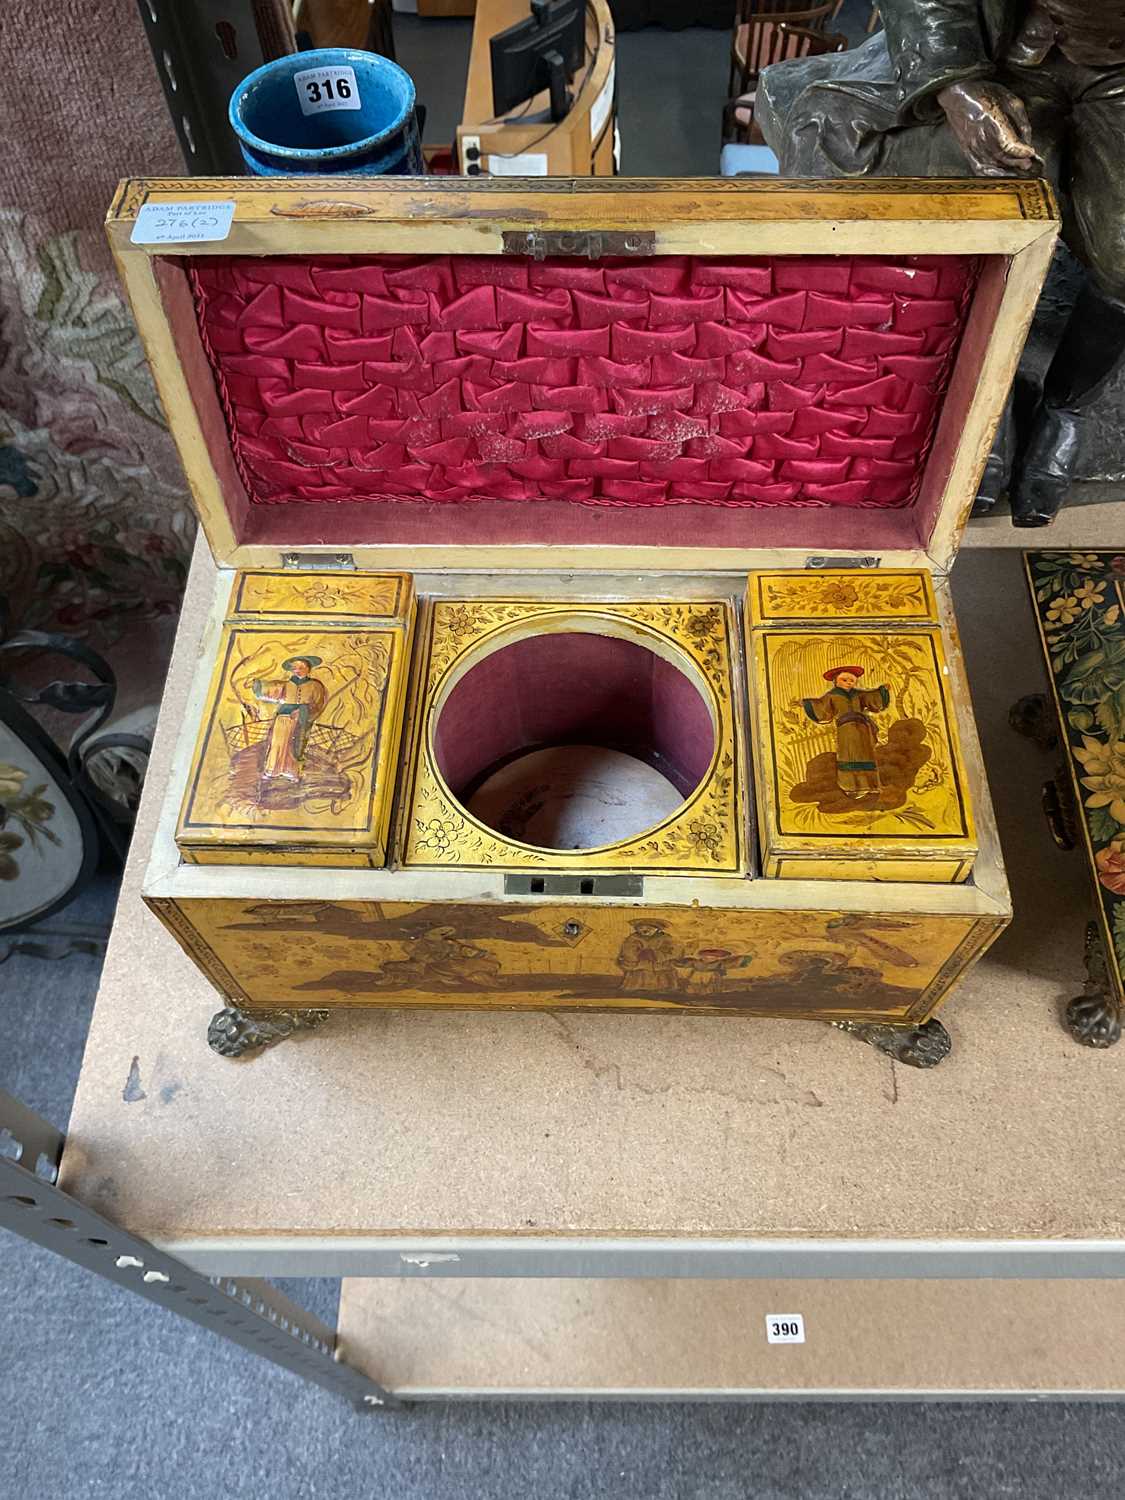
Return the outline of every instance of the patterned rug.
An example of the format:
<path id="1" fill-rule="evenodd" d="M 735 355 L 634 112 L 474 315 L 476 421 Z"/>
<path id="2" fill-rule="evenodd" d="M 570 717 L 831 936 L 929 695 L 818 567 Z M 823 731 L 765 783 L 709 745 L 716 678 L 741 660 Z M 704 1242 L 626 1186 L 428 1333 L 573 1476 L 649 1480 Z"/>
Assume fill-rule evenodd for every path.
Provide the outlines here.
<path id="1" fill-rule="evenodd" d="M 154 722 L 194 531 L 186 488 L 133 324 L 117 281 L 101 222 L 120 176 L 183 172 L 183 165 L 137 10 L 130 0 L 106 0 L 95 18 L 75 0 L 13 0 L 3 14 L 7 76 L 36 80 L 35 88 L 0 89 L 0 339 L 0 598 L 6 601 L 12 631 L 31 628 L 76 636 L 107 657 L 119 676 L 119 712 L 133 732 Z M 110 788 L 120 773 L 132 800 L 143 765 L 126 765 L 119 755 L 101 768 Z M 22 666 L 22 681 L 69 675 L 56 661 L 40 659 Z M 75 730 L 74 718 L 39 712 L 47 730 L 64 746 Z"/>

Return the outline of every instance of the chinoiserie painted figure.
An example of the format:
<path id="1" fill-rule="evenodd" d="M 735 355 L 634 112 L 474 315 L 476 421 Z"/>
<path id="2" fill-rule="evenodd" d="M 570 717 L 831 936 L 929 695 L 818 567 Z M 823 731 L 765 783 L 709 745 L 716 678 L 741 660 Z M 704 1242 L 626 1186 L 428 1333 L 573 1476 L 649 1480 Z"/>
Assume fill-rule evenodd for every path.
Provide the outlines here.
<path id="1" fill-rule="evenodd" d="M 484 950 L 461 939 L 453 926 L 443 924 L 419 936 L 413 945 L 408 963 L 415 971 L 412 975 L 423 989 L 427 985 L 442 988 L 478 987 L 496 983 L 500 973 L 500 963 Z"/>
<path id="2" fill-rule="evenodd" d="M 1059 195 L 1065 242 L 1089 273 L 1047 374 L 1037 408 L 1017 445 L 1010 401 L 978 495 L 976 513 L 986 512 L 1007 489 L 1016 526 L 1047 525 L 1062 504 L 1079 457 L 1083 417 L 1125 358 L 1125 0 L 882 0 L 884 31 L 853 52 L 778 64 L 762 73 L 757 113 L 785 176 L 958 176 L 969 168 L 981 176 L 1047 175 Z"/>
<path id="3" fill-rule="evenodd" d="M 736 961 L 737 955 L 730 950 L 719 948 L 705 948 L 692 955 L 676 960 L 677 966 L 684 969 L 683 993 L 688 997 L 703 997 L 724 993 L 727 971 L 730 965 Z M 748 962 L 748 955 L 739 961 L 743 963 Z"/>
<path id="4" fill-rule="evenodd" d="M 677 992 L 681 987 L 681 980 L 675 967 L 680 951 L 675 941 L 667 932 L 665 923 L 661 920 L 641 919 L 630 922 L 631 933 L 623 942 L 616 961 L 622 972 L 622 989 L 627 992 Z"/>
<path id="5" fill-rule="evenodd" d="M 314 668 L 322 664 L 318 656 L 291 657 L 282 663 L 282 670 L 288 673 L 288 677 L 264 681 L 256 678 L 250 686 L 257 701 L 276 705 L 275 715 L 268 734 L 261 773 L 264 778 L 299 779 L 310 728 L 325 707 L 328 695 L 324 684 L 311 675 Z"/>
<path id="6" fill-rule="evenodd" d="M 822 674 L 833 686 L 818 698 L 806 698 L 799 701 L 808 717 L 816 723 L 833 723 L 836 733 L 836 775 L 838 787 L 849 797 L 859 798 L 879 791 L 881 786 L 876 757 L 878 729 L 870 715 L 885 710 L 890 702 L 890 688 L 886 685 L 864 690 L 858 685 L 865 669 L 858 666 L 836 666 Z"/>

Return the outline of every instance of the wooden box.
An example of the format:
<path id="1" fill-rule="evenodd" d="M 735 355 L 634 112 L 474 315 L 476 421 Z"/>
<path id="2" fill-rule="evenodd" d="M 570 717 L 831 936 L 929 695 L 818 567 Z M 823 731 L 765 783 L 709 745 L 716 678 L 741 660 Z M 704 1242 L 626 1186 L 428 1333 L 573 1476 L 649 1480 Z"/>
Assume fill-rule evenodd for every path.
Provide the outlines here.
<path id="1" fill-rule="evenodd" d="M 408 574 L 361 574 L 333 577 L 277 571 L 247 571 L 236 574 L 176 831 L 176 843 L 184 860 L 199 864 L 289 864 L 383 868 L 402 722 L 414 605 L 412 580 Z"/>
<path id="2" fill-rule="evenodd" d="M 923 571 L 825 572 L 775 572 L 752 574 L 746 607 L 759 827 L 764 874 L 779 877 L 961 882 L 970 876 L 977 851 L 970 790 L 962 756 L 940 623 L 930 577 Z"/>
<path id="3" fill-rule="evenodd" d="M 1049 190 L 1026 182 L 532 181 L 266 180 L 123 182 L 108 227 L 220 578 L 144 897 L 259 1040 L 334 1006 L 633 1009 L 805 1017 L 917 1027 L 1009 919 L 1009 900 L 946 582 L 1058 231 Z M 132 242 L 142 204 L 234 203 L 227 239 L 179 245 Z M 259 669 L 248 633 L 265 633 Z"/>

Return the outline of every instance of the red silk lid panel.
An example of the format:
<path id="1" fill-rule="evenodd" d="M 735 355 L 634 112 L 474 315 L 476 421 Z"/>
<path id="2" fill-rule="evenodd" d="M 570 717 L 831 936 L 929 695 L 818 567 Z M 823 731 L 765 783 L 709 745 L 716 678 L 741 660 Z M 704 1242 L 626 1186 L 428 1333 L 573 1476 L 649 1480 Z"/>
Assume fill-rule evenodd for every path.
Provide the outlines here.
<path id="1" fill-rule="evenodd" d="M 234 455 L 251 504 L 403 499 L 455 503 L 477 499 L 548 500 L 621 507 L 674 505 L 902 508 L 915 500 L 979 267 L 976 257 L 801 257 L 724 261 L 693 256 L 590 262 L 451 256 L 208 259 L 190 268 L 199 324 L 228 421 Z"/>

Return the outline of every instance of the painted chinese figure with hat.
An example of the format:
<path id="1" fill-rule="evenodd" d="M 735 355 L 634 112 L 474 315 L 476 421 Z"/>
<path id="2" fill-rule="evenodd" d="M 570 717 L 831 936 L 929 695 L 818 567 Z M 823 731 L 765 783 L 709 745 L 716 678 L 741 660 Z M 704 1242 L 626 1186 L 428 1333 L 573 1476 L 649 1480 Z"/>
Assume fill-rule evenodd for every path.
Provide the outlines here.
<path id="1" fill-rule="evenodd" d="M 681 951 L 666 929 L 667 925 L 663 920 L 646 918 L 629 922 L 631 931 L 622 944 L 616 961 L 622 972 L 622 989 L 627 992 L 661 992 L 674 993 L 680 988 L 680 981 L 675 966 Z"/>
<path id="2" fill-rule="evenodd" d="M 846 796 L 858 798 L 881 790 L 876 758 L 877 726 L 869 715 L 886 710 L 890 700 L 890 689 L 886 684 L 873 688 L 861 688 L 858 681 L 864 674 L 863 666 L 845 665 L 830 668 L 822 675 L 833 686 L 818 698 L 804 698 L 799 701 L 808 717 L 817 723 L 834 723 L 837 739 L 836 762 L 837 783 Z"/>
<path id="3" fill-rule="evenodd" d="M 301 773 L 301 763 L 311 726 L 323 709 L 328 697 L 326 688 L 311 672 L 322 663 L 318 656 L 296 656 L 283 661 L 282 668 L 289 676 L 273 680 L 255 679 L 250 686 L 257 701 L 276 704 L 275 716 L 269 732 L 262 769 L 263 777 L 297 780 Z"/>

